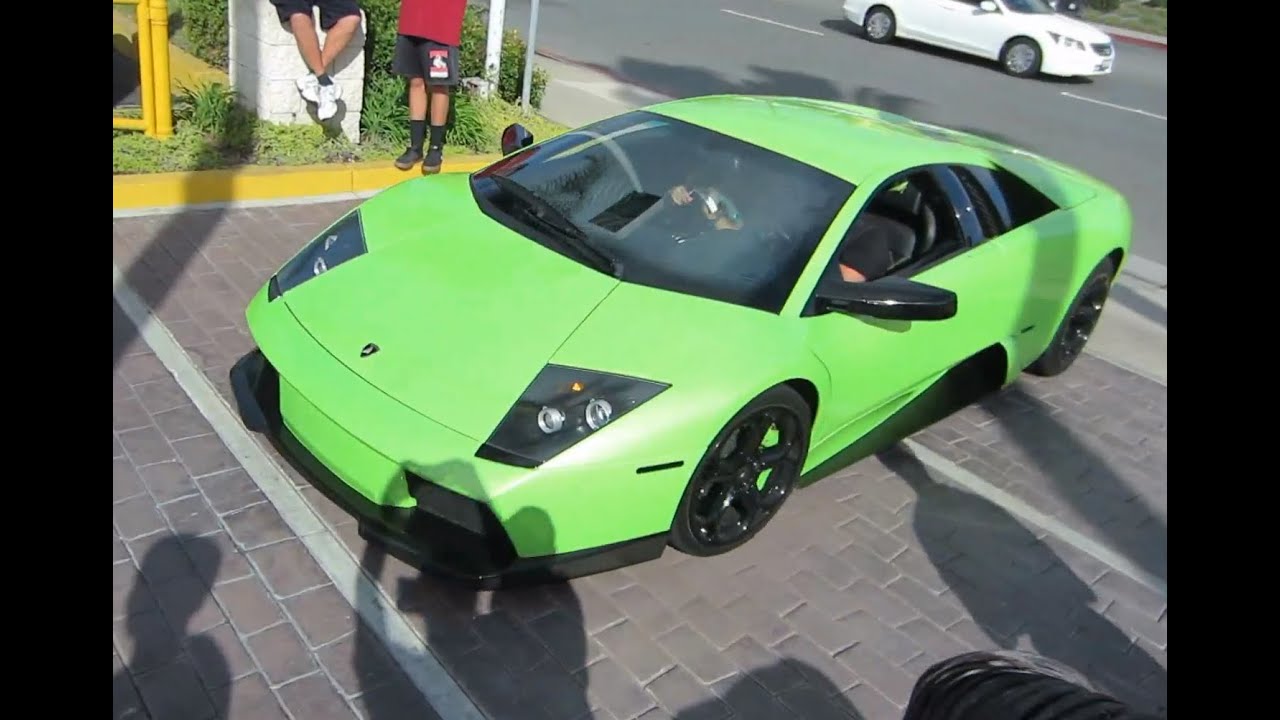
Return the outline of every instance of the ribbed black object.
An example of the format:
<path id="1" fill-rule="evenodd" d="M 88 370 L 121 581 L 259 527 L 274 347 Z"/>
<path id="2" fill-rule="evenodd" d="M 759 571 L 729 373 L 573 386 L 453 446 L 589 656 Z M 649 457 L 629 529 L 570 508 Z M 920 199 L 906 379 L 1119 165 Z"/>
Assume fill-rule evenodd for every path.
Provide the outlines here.
<path id="1" fill-rule="evenodd" d="M 1157 716 L 1137 711 L 1116 699 L 1091 689 L 1087 681 L 1075 671 L 1059 663 L 1035 654 L 1012 651 L 980 651 L 960 655 L 938 662 L 926 669 L 915 684 L 903 720 L 1160 720 Z"/>

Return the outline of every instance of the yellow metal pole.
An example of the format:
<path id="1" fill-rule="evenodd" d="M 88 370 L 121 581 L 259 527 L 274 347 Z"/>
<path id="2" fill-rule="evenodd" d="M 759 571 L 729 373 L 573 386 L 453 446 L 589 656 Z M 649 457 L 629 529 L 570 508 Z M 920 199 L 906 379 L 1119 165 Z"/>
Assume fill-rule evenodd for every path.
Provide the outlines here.
<path id="1" fill-rule="evenodd" d="M 156 136 L 163 138 L 173 136 L 172 100 L 170 74 L 169 38 L 167 0 L 149 0 L 151 32 L 151 60 L 154 64 L 152 74 L 153 78 L 154 126 Z M 139 23 L 141 27 L 141 17 Z"/>
<path id="2" fill-rule="evenodd" d="M 140 97 L 143 117 L 144 133 L 151 136 L 156 135 L 154 79 L 152 56 L 150 9 L 146 2 L 139 2 L 136 7 L 136 16 L 138 28 L 136 44 L 137 58 L 140 71 Z"/>

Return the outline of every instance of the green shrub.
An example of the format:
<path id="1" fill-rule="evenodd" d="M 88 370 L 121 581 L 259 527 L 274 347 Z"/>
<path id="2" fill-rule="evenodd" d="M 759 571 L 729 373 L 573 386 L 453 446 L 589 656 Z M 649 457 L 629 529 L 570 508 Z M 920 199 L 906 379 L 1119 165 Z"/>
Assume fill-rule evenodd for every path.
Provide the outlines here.
<path id="1" fill-rule="evenodd" d="M 362 137 L 364 141 L 395 147 L 407 146 L 409 139 L 409 120 L 407 94 L 407 84 L 399 76 L 381 75 L 367 83 L 362 112 Z M 490 130 L 486 128 L 480 107 L 484 102 L 466 93 L 458 93 L 452 98 L 446 143 L 479 151 L 484 147 L 485 139 Z"/>
<path id="2" fill-rule="evenodd" d="M 366 117 L 376 125 L 361 145 L 354 145 L 334 130 L 315 124 L 284 125 L 261 121 L 237 102 L 234 91 L 221 84 L 211 83 L 183 89 L 174 100 L 175 136 L 161 141 L 136 131 L 113 130 L 113 175 L 226 168 L 253 165 L 289 166 L 369 160 L 388 160 L 399 154 L 407 143 L 408 123 L 404 82 L 398 78 L 383 76 L 366 94 Z M 566 129 L 539 116 L 525 117 L 518 107 L 498 99 L 486 101 L 461 93 L 454 104 L 454 116 L 446 137 L 446 156 L 469 152 L 491 153 L 499 151 L 501 129 L 512 122 L 523 122 L 542 140 Z"/>
<path id="3" fill-rule="evenodd" d="M 229 37 L 227 24 L 228 0 L 183 0 L 169 3 L 172 8 L 181 12 L 184 33 L 191 47 L 192 53 L 197 57 L 213 66 L 226 71 L 228 67 L 228 57 Z M 266 11 L 273 11 L 271 7 L 266 7 Z"/>
<path id="4" fill-rule="evenodd" d="M 1118 9 L 1121 3 L 1121 0 L 1088 0 L 1089 7 L 1100 12 L 1106 13 L 1113 12 Z"/>

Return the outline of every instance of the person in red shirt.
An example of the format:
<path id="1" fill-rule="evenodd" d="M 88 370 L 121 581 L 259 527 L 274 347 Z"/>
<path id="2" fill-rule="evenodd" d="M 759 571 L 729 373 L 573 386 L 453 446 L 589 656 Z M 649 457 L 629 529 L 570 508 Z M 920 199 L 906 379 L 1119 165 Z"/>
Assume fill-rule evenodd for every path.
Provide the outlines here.
<path id="1" fill-rule="evenodd" d="M 439 172 L 442 163 L 445 126 L 448 119 L 452 88 L 458 85 L 458 50 L 467 0 L 403 0 L 400 9 L 397 38 L 392 64 L 392 71 L 407 78 L 409 83 L 410 147 L 394 162 L 397 168 L 406 171 L 421 161 L 424 174 Z M 429 137 L 427 131 L 428 106 L 430 110 Z M 424 138 L 429 140 L 425 154 L 423 150 Z"/>

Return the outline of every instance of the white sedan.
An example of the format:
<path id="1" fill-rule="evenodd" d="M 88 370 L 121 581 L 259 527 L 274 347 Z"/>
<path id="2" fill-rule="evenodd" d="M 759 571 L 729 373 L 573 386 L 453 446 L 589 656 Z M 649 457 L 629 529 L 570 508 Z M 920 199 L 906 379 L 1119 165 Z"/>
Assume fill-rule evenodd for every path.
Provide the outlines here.
<path id="1" fill-rule="evenodd" d="M 1006 72 L 1016 77 L 1031 77 L 1039 73 L 1063 77 L 1108 75 L 1112 72 L 1116 49 L 1111 37 L 1092 25 L 1056 12 L 1043 0 L 846 0 L 842 8 L 848 20 L 861 27 L 869 41 L 887 43 L 898 37 L 998 61 Z"/>

